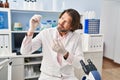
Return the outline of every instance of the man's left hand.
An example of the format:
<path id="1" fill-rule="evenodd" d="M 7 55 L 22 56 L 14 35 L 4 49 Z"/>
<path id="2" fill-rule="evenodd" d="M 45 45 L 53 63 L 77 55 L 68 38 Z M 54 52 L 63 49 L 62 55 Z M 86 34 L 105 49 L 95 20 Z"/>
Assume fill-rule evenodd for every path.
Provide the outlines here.
<path id="1" fill-rule="evenodd" d="M 64 56 L 67 52 L 67 51 L 60 40 L 53 40 L 53 42 L 52 49 L 56 52 L 63 55 Z"/>

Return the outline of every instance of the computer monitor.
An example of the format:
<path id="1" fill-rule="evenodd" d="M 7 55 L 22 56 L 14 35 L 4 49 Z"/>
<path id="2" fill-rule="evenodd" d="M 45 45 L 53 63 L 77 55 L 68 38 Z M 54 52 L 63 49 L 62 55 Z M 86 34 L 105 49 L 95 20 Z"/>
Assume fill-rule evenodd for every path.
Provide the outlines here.
<path id="1" fill-rule="evenodd" d="M 20 52 L 21 45 L 24 37 L 25 37 L 26 33 L 12 33 L 12 52 Z M 34 33 L 33 37 L 34 37 L 39 33 Z"/>

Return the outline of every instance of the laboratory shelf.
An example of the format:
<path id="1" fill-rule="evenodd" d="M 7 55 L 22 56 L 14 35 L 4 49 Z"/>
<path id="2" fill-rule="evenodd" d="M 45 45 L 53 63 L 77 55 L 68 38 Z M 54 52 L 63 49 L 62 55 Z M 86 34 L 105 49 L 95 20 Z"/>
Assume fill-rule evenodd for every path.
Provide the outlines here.
<path id="1" fill-rule="evenodd" d="M 35 76 L 30 76 L 24 78 L 26 79 L 30 79 L 37 78 L 41 75 L 33 75 Z"/>
<path id="2" fill-rule="evenodd" d="M 41 61 L 32 61 L 34 62 L 30 62 L 23 64 L 26 65 L 30 65 L 41 64 Z"/>

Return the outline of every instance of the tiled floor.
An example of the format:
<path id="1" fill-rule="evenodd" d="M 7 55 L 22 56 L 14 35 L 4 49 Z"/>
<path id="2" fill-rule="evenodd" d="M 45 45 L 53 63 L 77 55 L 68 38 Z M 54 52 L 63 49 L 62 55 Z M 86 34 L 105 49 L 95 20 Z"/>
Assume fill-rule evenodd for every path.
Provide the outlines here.
<path id="1" fill-rule="evenodd" d="M 120 80 L 120 64 L 117 64 L 113 62 L 113 61 L 106 58 L 103 59 L 103 63 L 102 76 L 102 80 Z"/>

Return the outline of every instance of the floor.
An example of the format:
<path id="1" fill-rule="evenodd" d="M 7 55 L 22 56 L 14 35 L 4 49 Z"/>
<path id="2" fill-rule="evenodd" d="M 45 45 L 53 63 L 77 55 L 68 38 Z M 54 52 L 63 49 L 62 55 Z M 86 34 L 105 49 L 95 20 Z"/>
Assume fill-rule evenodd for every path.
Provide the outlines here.
<path id="1" fill-rule="evenodd" d="M 120 64 L 117 64 L 113 62 L 113 61 L 109 59 L 104 57 L 103 59 L 103 63 L 102 76 L 102 80 L 120 80 Z"/>

